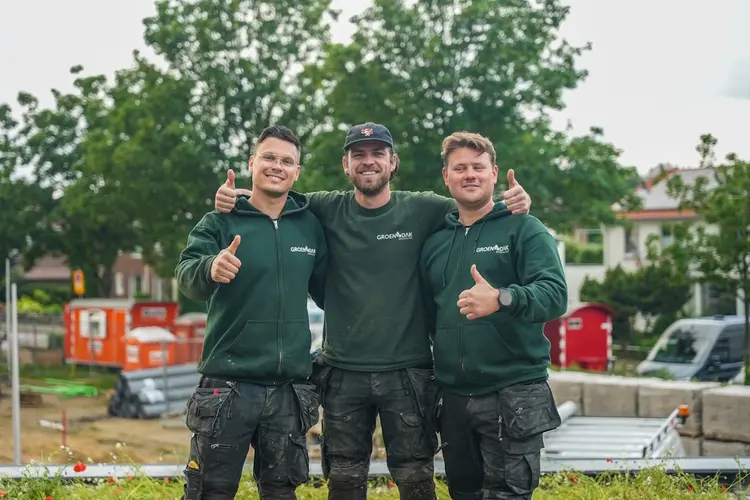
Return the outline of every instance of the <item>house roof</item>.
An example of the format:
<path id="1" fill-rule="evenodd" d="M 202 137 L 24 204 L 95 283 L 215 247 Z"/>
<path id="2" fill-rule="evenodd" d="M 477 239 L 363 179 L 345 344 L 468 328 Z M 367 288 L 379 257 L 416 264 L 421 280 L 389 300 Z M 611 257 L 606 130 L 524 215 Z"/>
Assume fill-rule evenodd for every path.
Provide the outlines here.
<path id="1" fill-rule="evenodd" d="M 673 176 L 677 176 L 681 177 L 683 182 L 688 185 L 693 185 L 699 177 L 705 177 L 710 187 L 715 184 L 712 168 L 692 168 L 690 169 L 674 169 L 660 180 L 654 183 L 649 188 L 641 187 L 636 192 L 643 201 L 642 210 L 651 210 L 678 209 L 678 200 L 670 196 L 667 192 L 667 186 L 668 182 Z"/>
<path id="2" fill-rule="evenodd" d="M 683 169 L 671 168 L 663 172 L 659 172 L 656 178 L 648 178 L 637 188 L 636 193 L 642 200 L 642 208 L 638 210 L 627 212 L 617 209 L 625 217 L 630 220 L 681 219 L 687 219 L 695 217 L 695 213 L 690 210 L 679 210 L 679 201 L 668 194 L 667 185 L 669 180 L 675 176 L 679 176 L 686 185 L 694 185 L 698 178 L 705 177 L 708 183 L 708 187 L 712 187 L 715 183 L 712 168 L 687 168 Z"/>

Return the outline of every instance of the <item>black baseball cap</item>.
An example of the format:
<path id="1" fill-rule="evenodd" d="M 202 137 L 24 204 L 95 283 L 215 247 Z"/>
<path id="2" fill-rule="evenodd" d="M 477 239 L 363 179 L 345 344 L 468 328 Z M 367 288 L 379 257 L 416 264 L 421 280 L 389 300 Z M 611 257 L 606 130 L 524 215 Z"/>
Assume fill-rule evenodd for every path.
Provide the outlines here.
<path id="1" fill-rule="evenodd" d="M 346 151 L 352 144 L 364 141 L 377 141 L 382 142 L 392 148 L 394 147 L 392 135 L 388 129 L 383 125 L 370 122 L 353 126 L 347 133 L 343 149 Z"/>

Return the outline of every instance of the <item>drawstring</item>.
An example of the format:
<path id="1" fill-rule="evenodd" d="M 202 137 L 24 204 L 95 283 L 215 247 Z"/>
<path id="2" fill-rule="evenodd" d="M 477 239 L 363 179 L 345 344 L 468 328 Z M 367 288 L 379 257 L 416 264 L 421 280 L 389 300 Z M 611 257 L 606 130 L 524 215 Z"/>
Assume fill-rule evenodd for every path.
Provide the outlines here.
<path id="1" fill-rule="evenodd" d="M 452 248 L 453 248 L 456 236 L 457 226 L 454 226 L 454 230 L 453 234 L 449 248 L 448 253 L 443 270 L 442 275 L 442 282 L 443 288 L 445 288 L 447 281 L 446 277 L 448 265 L 449 265 Z"/>
<path id="2" fill-rule="evenodd" d="M 477 244 L 484 226 L 485 222 L 486 221 L 482 220 L 479 225 L 479 228 L 476 235 L 474 239 L 474 244 L 472 253 L 476 253 Z"/>

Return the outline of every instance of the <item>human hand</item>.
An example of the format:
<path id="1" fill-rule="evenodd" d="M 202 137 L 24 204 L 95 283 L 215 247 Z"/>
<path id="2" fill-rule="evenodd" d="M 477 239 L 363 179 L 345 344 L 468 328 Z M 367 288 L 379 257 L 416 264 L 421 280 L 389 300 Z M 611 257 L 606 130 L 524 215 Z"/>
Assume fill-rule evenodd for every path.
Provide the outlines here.
<path id="1" fill-rule="evenodd" d="M 514 169 L 509 169 L 507 175 L 508 185 L 509 189 L 504 192 L 503 197 L 505 203 L 509 210 L 514 214 L 528 214 L 530 211 L 531 199 L 524 189 L 515 179 Z"/>
<path id="2" fill-rule="evenodd" d="M 491 286 L 480 274 L 477 269 L 474 263 L 471 268 L 471 274 L 475 281 L 475 285 L 471 288 L 462 292 L 459 296 L 457 304 L 460 309 L 460 313 L 464 315 L 470 320 L 480 318 L 494 313 L 498 311 L 500 307 L 498 299 L 499 295 L 499 291 Z"/>
<path id="3" fill-rule="evenodd" d="M 234 279 L 241 266 L 241 261 L 235 255 L 240 244 L 241 238 L 238 234 L 229 246 L 221 251 L 213 261 L 211 265 L 211 279 L 218 283 L 228 283 Z"/>
<path id="4" fill-rule="evenodd" d="M 231 168 L 227 173 L 227 181 L 218 188 L 215 197 L 215 208 L 221 212 L 227 213 L 231 211 L 234 207 L 237 195 L 251 195 L 251 191 L 246 189 L 236 189 L 235 184 L 235 174 Z"/>

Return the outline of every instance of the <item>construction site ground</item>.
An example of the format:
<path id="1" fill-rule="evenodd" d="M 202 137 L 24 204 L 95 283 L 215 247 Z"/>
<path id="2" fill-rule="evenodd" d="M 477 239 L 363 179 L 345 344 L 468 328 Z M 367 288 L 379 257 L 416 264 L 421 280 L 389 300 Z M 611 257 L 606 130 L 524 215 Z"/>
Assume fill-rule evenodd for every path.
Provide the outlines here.
<path id="1" fill-rule="evenodd" d="M 185 426 L 183 417 L 175 417 L 168 420 L 159 418 L 146 420 L 111 417 L 107 415 L 108 394 L 104 391 L 95 397 L 78 397 L 66 398 L 51 394 L 23 395 L 21 413 L 21 438 L 22 462 L 26 464 L 33 460 L 37 463 L 63 463 L 79 461 L 94 463 L 179 463 L 186 461 L 191 433 Z M 14 457 L 11 396 L 9 390 L 3 390 L 3 395 L 0 399 L 0 463 L 12 465 Z M 63 409 L 67 415 L 66 451 L 63 447 L 63 433 L 52 426 L 62 423 Z M 383 455 L 379 432 L 374 440 L 373 459 Z M 320 447 L 312 444 L 309 448 L 311 459 L 317 459 L 320 455 Z M 317 425 L 308 436 L 312 442 L 319 429 Z M 253 453 L 251 448 L 247 460 L 252 461 Z"/>

